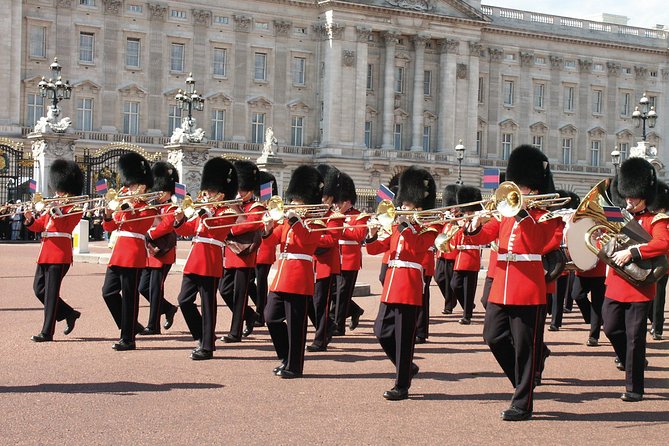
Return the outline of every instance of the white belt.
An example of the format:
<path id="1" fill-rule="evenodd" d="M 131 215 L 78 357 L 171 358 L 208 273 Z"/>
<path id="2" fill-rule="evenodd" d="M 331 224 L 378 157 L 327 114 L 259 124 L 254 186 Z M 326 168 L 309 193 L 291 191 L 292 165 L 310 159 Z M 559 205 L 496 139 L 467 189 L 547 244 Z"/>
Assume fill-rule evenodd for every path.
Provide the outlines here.
<path id="1" fill-rule="evenodd" d="M 145 235 L 143 234 L 127 231 L 120 230 L 118 231 L 117 232 L 117 236 L 120 237 L 128 237 L 135 238 L 143 240 L 145 240 Z"/>
<path id="2" fill-rule="evenodd" d="M 209 238 L 197 236 L 196 236 L 192 238 L 192 242 L 197 243 L 201 243 L 210 244 L 218 246 L 222 248 L 224 248 L 224 243 L 220 241 L 213 238 Z"/>
<path id="3" fill-rule="evenodd" d="M 405 261 L 399 260 L 390 260 L 388 263 L 388 267 L 393 268 L 411 268 L 415 269 L 422 270 L 422 265 L 418 263 L 414 262 Z"/>
<path id="4" fill-rule="evenodd" d="M 72 235 L 71 233 L 57 232 L 42 232 L 41 235 L 42 238 L 59 237 L 72 239 Z"/>
<path id="5" fill-rule="evenodd" d="M 480 249 L 480 246 L 476 245 L 457 245 L 456 248 L 458 250 L 476 250 Z"/>
<path id="6" fill-rule="evenodd" d="M 338 241 L 339 245 L 359 245 L 359 242 L 358 242 L 351 240 L 340 240 Z"/>
<path id="7" fill-rule="evenodd" d="M 311 262 L 313 262 L 313 257 L 309 255 L 305 254 L 283 252 L 279 254 L 279 259 L 286 260 L 303 260 Z"/>
<path id="8" fill-rule="evenodd" d="M 540 261 L 542 260 L 542 256 L 538 254 L 525 254 L 505 253 L 503 254 L 501 253 L 497 255 L 497 260 L 500 261 L 515 262 Z"/>

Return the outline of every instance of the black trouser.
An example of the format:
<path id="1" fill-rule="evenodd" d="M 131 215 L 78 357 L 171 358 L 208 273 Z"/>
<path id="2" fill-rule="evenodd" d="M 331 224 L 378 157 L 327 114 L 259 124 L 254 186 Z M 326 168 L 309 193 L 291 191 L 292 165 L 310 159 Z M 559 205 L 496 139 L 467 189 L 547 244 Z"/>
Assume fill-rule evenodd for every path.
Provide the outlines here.
<path id="1" fill-rule="evenodd" d="M 484 339 L 497 361 L 515 389 L 511 405 L 523 410 L 532 411 L 533 407 L 533 389 L 536 377 L 537 359 L 541 352 L 542 347 L 543 321 L 545 317 L 545 305 L 502 305 L 489 302 L 486 311 L 483 333 Z"/>
<path id="2" fill-rule="evenodd" d="M 215 332 L 217 312 L 216 297 L 216 293 L 220 279 L 217 277 L 203 276 L 195 274 L 184 274 L 181 289 L 177 299 L 181 311 L 194 340 L 200 340 L 202 348 L 209 351 L 215 351 Z M 201 300 L 202 315 L 201 315 L 194 300 L 199 292 Z"/>
<path id="3" fill-rule="evenodd" d="M 361 314 L 362 308 L 355 303 L 352 299 L 359 270 L 342 270 L 340 274 L 336 276 L 336 305 L 335 309 L 334 322 L 336 330 L 342 334 L 345 333 L 346 318 L 354 314 Z"/>
<path id="4" fill-rule="evenodd" d="M 386 274 L 388 267 L 387 263 L 382 263 L 380 269 L 379 276 L 379 280 L 382 285 L 384 284 Z"/>
<path id="5" fill-rule="evenodd" d="M 155 331 L 160 332 L 160 317 L 168 312 L 167 311 L 175 307 L 164 298 L 164 283 L 173 264 L 163 264 L 162 268 L 154 268 L 148 267 L 143 269 L 139 284 L 139 293 L 149 301 L 150 307 L 147 328 Z"/>
<path id="6" fill-rule="evenodd" d="M 452 311 L 456 305 L 456 299 L 451 284 L 455 261 L 439 258 L 436 263 L 434 278 L 444 298 L 444 310 Z"/>
<path id="7" fill-rule="evenodd" d="M 264 317 L 278 358 L 287 365 L 285 369 L 299 374 L 303 372 L 306 337 L 307 300 L 308 296 L 304 295 L 278 292 L 269 292 Z"/>
<path id="8" fill-rule="evenodd" d="M 384 351 L 396 368 L 396 375 L 395 386 L 407 389 L 411 386 L 411 371 L 414 352 L 417 314 L 419 307 L 411 305 L 399 304 L 388 304 L 381 302 L 374 326 L 374 333 Z"/>
<path id="9" fill-rule="evenodd" d="M 430 301 L 430 287 L 432 276 L 423 276 L 423 296 L 422 305 L 417 312 L 416 333 L 416 337 L 426 339 L 429 337 L 429 323 Z"/>
<path id="10" fill-rule="evenodd" d="M 573 283 L 573 273 L 566 275 L 560 275 L 557 279 L 556 288 L 556 292 L 552 297 L 550 304 L 551 326 L 561 327 L 564 313 L 564 304 L 568 297 L 570 297 Z"/>
<path id="11" fill-rule="evenodd" d="M 664 315 L 664 311 L 666 296 L 666 289 L 669 276 L 665 275 L 657 282 L 657 289 L 656 296 L 653 302 L 652 309 L 649 314 L 650 321 L 652 322 L 652 327 L 655 334 L 659 335 L 663 335 L 663 327 L 665 319 Z"/>
<path id="12" fill-rule="evenodd" d="M 604 323 L 604 330 L 625 370 L 626 391 L 642 394 L 644 393 L 644 374 L 646 354 L 646 336 L 648 311 L 652 304 L 652 301 L 640 302 L 621 302 L 605 297 L 602 309 Z"/>
<path id="13" fill-rule="evenodd" d="M 255 284 L 252 278 L 249 284 L 249 296 L 254 303 L 256 308 L 256 312 L 259 316 L 259 322 L 264 323 L 264 309 L 267 301 L 268 287 L 268 275 L 272 265 L 270 264 L 257 264 L 252 274 L 255 278 Z"/>
<path id="14" fill-rule="evenodd" d="M 115 266 L 108 266 L 102 288 L 102 292 L 104 300 L 117 325 L 121 329 L 120 340 L 129 343 L 135 342 L 139 303 L 138 283 L 142 272 L 142 268 L 134 268 Z"/>
<path id="15" fill-rule="evenodd" d="M 465 319 L 466 318 L 471 319 L 475 305 L 474 303 L 477 285 L 478 271 L 454 271 L 450 284 L 455 298 L 460 304 L 463 309 Z"/>
<path id="16" fill-rule="evenodd" d="M 232 317 L 230 329 L 230 335 L 240 338 L 242 337 L 243 321 L 247 318 L 252 318 L 254 315 L 254 310 L 248 306 L 248 288 L 251 278 L 251 274 L 252 268 L 228 268 L 224 270 L 223 278 L 220 282 L 219 291 L 225 303 L 232 312 Z"/>
<path id="17" fill-rule="evenodd" d="M 329 334 L 332 327 L 329 315 L 329 305 L 333 275 L 329 275 L 328 277 L 317 279 L 314 292 L 313 300 L 313 304 L 308 307 L 308 316 L 316 330 L 314 337 L 313 345 L 321 347 L 326 346 Z"/>
<path id="18" fill-rule="evenodd" d="M 576 276 L 574 282 L 572 295 L 582 312 L 585 320 L 590 323 L 590 330 L 589 337 L 599 340 L 601 327 L 603 322 L 602 313 L 602 308 L 606 288 L 605 281 L 605 277 L 590 277 Z M 588 301 L 587 296 L 590 292 L 591 305 Z"/>
<path id="19" fill-rule="evenodd" d="M 494 277 L 488 276 L 486 276 L 484 283 L 484 285 L 481 298 L 481 302 L 484 309 L 488 308 L 487 307 L 489 296 L 493 282 Z"/>
<path id="20" fill-rule="evenodd" d="M 41 332 L 49 337 L 53 336 L 55 329 L 56 321 L 62 321 L 72 314 L 73 308 L 60 298 L 60 292 L 62 281 L 70 268 L 70 264 L 37 264 L 33 286 L 34 293 L 38 300 L 44 304 L 44 317 L 43 326 Z"/>

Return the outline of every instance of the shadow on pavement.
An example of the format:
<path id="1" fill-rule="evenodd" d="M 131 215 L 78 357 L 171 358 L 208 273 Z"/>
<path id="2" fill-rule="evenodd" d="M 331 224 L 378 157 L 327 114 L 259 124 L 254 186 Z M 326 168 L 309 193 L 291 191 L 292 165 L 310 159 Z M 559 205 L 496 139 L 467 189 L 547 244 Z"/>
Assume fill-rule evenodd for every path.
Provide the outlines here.
<path id="1" fill-rule="evenodd" d="M 200 390 L 225 387 L 223 385 L 210 383 L 171 383 L 159 384 L 119 381 L 114 382 L 84 383 L 46 383 L 28 386 L 0 386 L 0 394 L 5 393 L 83 393 L 87 394 L 98 393 L 109 393 L 123 395 L 132 395 L 141 392 L 162 392 L 181 389 Z"/>
<path id="2" fill-rule="evenodd" d="M 626 411 L 622 412 L 588 413 L 552 412 L 534 412 L 532 419 L 538 421 L 582 421 L 619 422 L 656 423 L 661 423 L 665 424 L 669 423 L 669 412 L 663 411 L 657 412 L 647 411 L 649 412 L 635 411 Z"/>

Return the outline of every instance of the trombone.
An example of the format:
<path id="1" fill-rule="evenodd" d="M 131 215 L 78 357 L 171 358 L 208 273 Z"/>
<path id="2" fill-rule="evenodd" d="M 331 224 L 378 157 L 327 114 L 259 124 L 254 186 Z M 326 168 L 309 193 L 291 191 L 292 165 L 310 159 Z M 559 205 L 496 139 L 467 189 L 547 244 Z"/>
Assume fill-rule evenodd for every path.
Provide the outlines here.
<path id="1" fill-rule="evenodd" d="M 123 206 L 126 205 L 131 207 L 130 203 L 125 203 L 130 200 L 137 201 L 151 201 L 160 198 L 164 193 L 163 191 L 159 191 L 136 194 L 123 194 L 124 190 L 118 192 L 113 188 L 108 190 L 104 197 L 105 205 L 103 206 L 98 206 L 90 209 L 87 211 L 95 211 L 108 209 L 115 212 L 121 207 L 121 211 L 131 211 L 134 209 L 124 209 Z"/>

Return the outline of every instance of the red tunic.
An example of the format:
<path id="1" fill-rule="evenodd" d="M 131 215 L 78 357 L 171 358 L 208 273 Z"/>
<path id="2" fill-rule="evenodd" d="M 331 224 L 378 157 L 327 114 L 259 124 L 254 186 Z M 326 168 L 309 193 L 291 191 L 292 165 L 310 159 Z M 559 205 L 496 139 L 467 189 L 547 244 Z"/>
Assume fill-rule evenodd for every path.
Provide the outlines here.
<path id="1" fill-rule="evenodd" d="M 153 219 L 144 217 L 154 216 L 158 214 L 156 208 L 150 208 L 146 203 L 143 202 L 134 204 L 134 211 L 121 211 L 115 212 L 110 220 L 104 219 L 102 225 L 104 230 L 110 232 L 116 230 L 118 237 L 114 245 L 108 266 L 117 266 L 129 268 L 145 268 L 147 264 L 148 252 L 145 242 L 145 234 L 150 229 L 153 224 Z M 125 222 L 136 218 L 143 218 L 139 220 Z"/>
<path id="2" fill-rule="evenodd" d="M 660 219 L 653 222 L 656 214 L 647 211 L 643 211 L 634 215 L 634 217 L 652 237 L 651 241 L 647 243 L 639 245 L 638 250 L 641 258 L 650 258 L 665 254 L 669 249 L 669 233 L 666 219 Z M 616 301 L 625 302 L 644 302 L 653 300 L 656 293 L 656 284 L 641 288 L 638 288 L 632 285 L 619 275 L 614 268 L 609 267 L 606 280 L 606 297 Z"/>
<path id="3" fill-rule="evenodd" d="M 449 252 L 447 252 L 439 251 L 438 258 L 442 258 L 448 260 L 455 260 L 458 254 L 457 249 L 453 249 Z M 441 232 L 441 233 L 446 234 L 455 223 L 448 223 L 444 225 L 443 226 Z M 452 242 L 451 245 L 453 246 Z M 453 241 L 452 238 L 451 241 Z"/>
<path id="4" fill-rule="evenodd" d="M 73 259 L 72 248 L 72 232 L 82 217 L 82 213 L 72 206 L 60 207 L 63 216 L 59 218 L 53 218 L 49 212 L 47 212 L 35 219 L 32 224 L 26 226 L 30 231 L 37 232 L 43 232 L 41 242 L 40 250 L 37 261 L 38 264 L 71 264 Z"/>
<path id="5" fill-rule="evenodd" d="M 178 206 L 173 205 L 171 206 L 165 206 L 161 207 L 161 214 L 166 215 L 163 217 L 156 218 L 157 224 L 147 232 L 147 236 L 151 239 L 156 239 L 166 235 L 174 231 L 174 216 L 173 214 L 177 207 Z M 152 268 L 162 268 L 163 265 L 174 264 L 176 260 L 176 246 L 160 257 L 155 257 L 149 249 L 149 256 L 147 262 L 147 267 Z"/>
<path id="6" fill-rule="evenodd" d="M 360 217 L 361 213 L 357 209 L 351 208 L 344 213 L 348 216 L 345 221 L 347 225 L 360 227 L 352 227 L 344 229 L 339 240 L 339 245 L 341 260 L 341 270 L 350 271 L 356 271 L 361 269 L 362 265 L 362 248 L 361 244 L 367 234 L 367 228 L 365 225 L 370 216 L 364 215 Z"/>
<path id="7" fill-rule="evenodd" d="M 270 291 L 313 296 L 316 281 L 313 256 L 321 237 L 321 232 L 312 232 L 305 228 L 301 220 L 291 226 L 287 220 L 274 228 L 273 233 L 278 234 L 281 242 L 277 265 L 277 271 L 270 286 Z M 311 222 L 310 227 L 320 227 Z"/>
<path id="8" fill-rule="evenodd" d="M 258 250 L 256 262 L 258 264 L 272 265 L 276 260 L 276 248 L 280 241 L 280 234 L 274 231 L 268 236 L 263 238 L 260 246 Z"/>
<path id="9" fill-rule="evenodd" d="M 505 305 L 546 305 L 546 286 L 541 255 L 544 251 L 544 247 L 550 243 L 557 226 L 557 219 L 552 219 L 542 223 L 538 223 L 538 218 L 546 212 L 532 209 L 522 218 L 518 217 L 503 217 L 501 222 L 496 219 L 492 219 L 481 228 L 476 234 L 465 236 L 466 244 L 486 244 L 497 240 L 499 248 L 489 302 Z"/>
<path id="10" fill-rule="evenodd" d="M 318 243 L 319 253 L 315 254 L 316 268 L 317 279 L 322 279 L 334 274 L 339 274 L 341 270 L 339 251 L 339 240 L 341 236 L 341 229 L 335 229 L 316 233 L 321 235 Z M 333 219 L 327 220 L 327 217 L 332 215 L 333 213 L 330 209 L 323 219 L 329 228 L 342 227 L 342 219 Z"/>
<path id="11" fill-rule="evenodd" d="M 454 271 L 479 271 L 481 266 L 481 246 L 473 244 L 468 244 L 465 239 L 464 230 L 461 228 L 452 239 L 455 245 L 455 253 L 457 254 L 454 265 Z"/>
<path id="12" fill-rule="evenodd" d="M 491 248 L 488 263 L 488 267 L 486 275 L 486 277 L 493 278 L 496 266 L 497 260 L 497 251 Z"/>
<path id="13" fill-rule="evenodd" d="M 556 228 L 551 241 L 544 247 L 543 254 L 556 250 L 562 246 L 563 242 L 565 222 L 561 219 L 557 218 L 559 219 L 555 219 L 556 223 Z M 557 292 L 557 279 L 547 283 L 547 294 L 553 294 Z"/>
<path id="14" fill-rule="evenodd" d="M 183 272 L 185 274 L 196 274 L 201 276 L 214 277 L 222 277 L 223 269 L 223 243 L 231 228 L 226 228 L 208 229 L 201 221 L 201 216 L 193 219 L 175 227 L 175 231 L 182 236 L 193 236 L 191 249 L 186 260 Z M 236 218 L 236 214 L 230 212 L 229 208 L 224 206 L 216 208 L 215 215 L 222 218 L 207 220 L 208 226 L 224 225 L 233 223 Z"/>
<path id="15" fill-rule="evenodd" d="M 256 222 L 252 224 L 248 223 L 232 227 L 230 233 L 232 235 L 239 235 L 251 232 L 262 230 L 264 225 L 262 221 L 263 215 L 265 208 L 260 202 L 253 201 L 249 201 L 242 204 L 241 209 L 243 213 L 247 213 L 254 212 L 251 215 L 238 217 L 237 223 L 244 222 Z M 224 257 L 224 268 L 255 268 L 257 260 L 257 251 L 244 256 L 237 255 L 226 247 Z"/>
<path id="16" fill-rule="evenodd" d="M 415 224 L 412 229 L 407 227 L 401 234 L 398 230 L 398 226 L 394 226 L 391 236 L 383 240 L 377 240 L 367 245 L 368 253 L 373 254 L 378 254 L 385 251 L 389 252 L 388 270 L 386 274 L 381 297 L 381 302 L 393 304 L 404 304 L 418 306 L 422 306 L 423 288 L 423 268 L 421 263 L 429 247 L 433 244 L 438 232 L 433 228 L 422 228 Z"/>
<path id="17" fill-rule="evenodd" d="M 600 260 L 598 260 L 594 268 L 586 271 L 582 271 L 578 270 L 576 271 L 576 275 L 580 277 L 605 277 L 606 275 L 607 267 L 606 263 L 605 263 Z"/>

